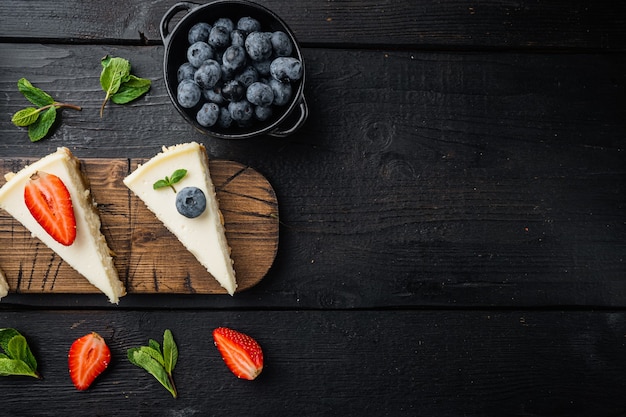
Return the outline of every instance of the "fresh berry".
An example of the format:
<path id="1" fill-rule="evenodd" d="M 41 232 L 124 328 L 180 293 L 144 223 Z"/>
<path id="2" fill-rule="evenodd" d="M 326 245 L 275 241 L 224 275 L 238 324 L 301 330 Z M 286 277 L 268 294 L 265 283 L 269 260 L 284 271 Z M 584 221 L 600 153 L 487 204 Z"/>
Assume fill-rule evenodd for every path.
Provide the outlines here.
<path id="1" fill-rule="evenodd" d="M 199 22 L 191 27 L 188 33 L 188 41 L 190 45 L 196 42 L 201 41 L 205 42 L 208 40 L 209 34 L 212 28 L 208 23 L 204 22 Z"/>
<path id="2" fill-rule="evenodd" d="M 220 107 L 215 103 L 206 103 L 201 107 L 196 116 L 196 119 L 199 124 L 205 127 L 210 127 L 214 125 L 217 121 L 219 117 L 220 111 Z"/>
<path id="3" fill-rule="evenodd" d="M 241 30 L 247 33 L 249 33 L 257 31 L 261 31 L 261 26 L 260 22 L 256 19 L 249 16 L 247 16 L 239 19 L 237 23 L 237 29 Z"/>
<path id="4" fill-rule="evenodd" d="M 302 76 L 303 72 L 302 63 L 298 59 L 291 57 L 279 57 L 272 61 L 270 68 L 270 72 L 273 78 L 279 81 L 283 82 L 298 81 Z"/>
<path id="5" fill-rule="evenodd" d="M 188 218 L 195 218 L 201 215 L 206 210 L 206 198 L 204 192 L 200 189 L 196 187 L 185 187 L 176 194 L 176 208 L 180 214 Z M 216 111 L 215 117 L 216 121 L 219 115 Z M 215 105 L 216 110 L 218 110 L 217 106 Z"/>
<path id="6" fill-rule="evenodd" d="M 180 105 L 185 108 L 192 108 L 196 106 L 200 100 L 202 93 L 202 91 L 198 85 L 192 80 L 184 80 L 180 82 L 177 88 L 177 100 Z"/>
<path id="7" fill-rule="evenodd" d="M 188 48 L 187 52 L 187 56 L 188 62 L 192 64 L 194 67 L 199 68 L 203 62 L 214 57 L 214 52 L 211 46 L 207 42 L 198 41 L 193 44 Z"/>
<path id="8" fill-rule="evenodd" d="M 250 336 L 228 328 L 222 327 L 214 329 L 213 334 L 214 342 L 227 366 L 237 377 L 249 380 L 255 379 L 261 372 L 263 368 L 263 353 L 259 344 Z"/>
<path id="9" fill-rule="evenodd" d="M 216 60 L 208 59 L 195 71 L 194 76 L 194 80 L 198 86 L 202 89 L 206 90 L 214 88 L 217 83 L 221 77 L 221 66 Z"/>
<path id="10" fill-rule="evenodd" d="M 245 47 L 248 54 L 252 60 L 257 61 L 263 61 L 268 59 L 271 57 L 272 53 L 271 33 L 263 32 L 251 32 L 247 37 L 245 41 Z"/>
<path id="11" fill-rule="evenodd" d="M 223 49 L 229 46 L 230 42 L 230 30 L 223 26 L 215 26 L 211 29 L 207 43 L 216 49 Z"/>
<path id="12" fill-rule="evenodd" d="M 268 106 L 272 104 L 274 100 L 274 96 L 272 88 L 268 85 L 261 82 L 254 82 L 247 88 L 246 93 L 246 99 L 252 104 L 259 106 Z"/>
<path id="13" fill-rule="evenodd" d="M 109 365 L 111 358 L 110 350 L 101 336 L 93 332 L 74 341 L 69 351 L 68 358 L 68 363 L 70 376 L 73 383 L 78 390 L 86 390 L 93 382 Z"/>
<path id="14" fill-rule="evenodd" d="M 26 206 L 34 218 L 53 239 L 63 245 L 68 246 L 72 244 L 76 237 L 76 222 L 71 197 L 68 190 L 62 180 L 55 175 L 39 171 L 31 177 L 24 190 L 24 198 Z"/>
<path id="15" fill-rule="evenodd" d="M 271 41 L 276 56 L 290 56 L 292 53 L 292 49 L 293 49 L 291 41 L 286 33 L 281 31 L 272 32 Z"/>

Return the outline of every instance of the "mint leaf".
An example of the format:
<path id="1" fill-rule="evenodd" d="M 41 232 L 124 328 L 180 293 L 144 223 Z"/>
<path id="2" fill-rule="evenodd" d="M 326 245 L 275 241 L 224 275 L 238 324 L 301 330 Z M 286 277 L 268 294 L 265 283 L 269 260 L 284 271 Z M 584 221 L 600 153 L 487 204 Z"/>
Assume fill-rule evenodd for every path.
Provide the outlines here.
<path id="1" fill-rule="evenodd" d="M 149 91 L 152 82 L 148 79 L 137 77 L 131 74 L 128 81 L 122 83 L 116 93 L 111 96 L 111 101 L 117 104 L 125 104 L 138 98 Z"/>
<path id="2" fill-rule="evenodd" d="M 23 361 L 32 369 L 35 370 L 37 369 L 37 362 L 28 345 L 25 337 L 21 335 L 17 335 L 12 338 L 9 342 L 7 351 L 11 358 Z"/>
<path id="3" fill-rule="evenodd" d="M 100 77 L 100 82 L 102 89 L 107 93 L 100 109 L 100 116 L 102 119 L 104 108 L 110 97 L 118 91 L 122 82 L 126 81 L 130 75 L 130 71 L 131 67 L 129 61 L 125 59 L 117 57 L 110 58 L 107 56 L 100 61 L 103 67 Z"/>
<path id="4" fill-rule="evenodd" d="M 154 348 L 147 346 L 140 346 L 139 350 L 147 354 L 157 361 L 161 366 L 165 366 L 164 359 L 164 358 L 160 351 L 154 349 Z"/>
<path id="5" fill-rule="evenodd" d="M 41 140 L 46 136 L 54 122 L 56 118 L 56 107 L 50 107 L 44 112 L 41 115 L 36 121 L 28 126 L 28 132 L 31 142 L 35 142 Z"/>
<path id="6" fill-rule="evenodd" d="M 17 83 L 19 91 L 32 103 L 37 106 L 41 107 L 53 104 L 54 100 L 51 96 L 42 90 L 38 88 L 33 86 L 27 79 L 21 78 Z"/>
<path id="7" fill-rule="evenodd" d="M 175 193 L 177 192 L 173 185 L 179 182 L 184 178 L 187 173 L 187 169 L 176 169 L 170 178 L 167 176 L 163 179 L 157 180 L 153 185 L 153 189 L 157 190 L 161 188 L 170 187 Z"/>
<path id="8" fill-rule="evenodd" d="M 3 351 L 8 352 L 8 345 L 11 339 L 16 336 L 20 335 L 20 333 L 16 330 L 12 328 L 4 328 L 0 329 L 0 347 Z"/>
<path id="9" fill-rule="evenodd" d="M 27 107 L 15 113 L 12 118 L 12 123 L 17 126 L 24 127 L 34 123 L 40 115 L 40 110 L 36 108 L 32 107 Z"/>
<path id="10" fill-rule="evenodd" d="M 171 376 L 173 370 L 176 365 L 178 358 L 178 350 L 177 346 L 174 341 L 171 331 L 167 328 L 164 333 L 163 349 L 163 353 L 164 365 L 166 372 Z"/>
<path id="11" fill-rule="evenodd" d="M 13 359 L 4 358 L 0 357 L 0 376 L 29 376 L 37 378 L 41 377 L 27 364 L 24 361 Z"/>
<path id="12" fill-rule="evenodd" d="M 150 374 L 164 387 L 171 393 L 174 398 L 176 398 L 177 394 L 176 390 L 162 365 L 158 363 L 155 359 L 145 352 L 140 350 L 133 350 L 131 353 L 129 350 L 129 360 L 137 366 L 145 370 Z"/>
<path id="13" fill-rule="evenodd" d="M 0 329 L 0 346 L 4 352 L 0 354 L 0 376 L 19 375 L 31 376 L 37 378 L 41 378 L 37 371 L 37 362 L 24 336 L 20 334 L 17 330 L 9 328 Z"/>
<path id="14" fill-rule="evenodd" d="M 151 80 L 137 77 L 131 74 L 131 66 L 129 61 L 123 58 L 117 57 L 110 57 L 107 55 L 101 60 L 102 70 L 100 78 L 100 83 L 102 88 L 106 93 L 105 99 L 100 110 L 100 116 L 102 117 L 105 106 L 109 99 L 117 104 L 125 104 L 138 98 L 147 92 L 151 86 Z"/>
<path id="15" fill-rule="evenodd" d="M 163 352 L 161 352 L 161 345 L 153 339 L 149 339 L 149 346 L 134 347 L 127 350 L 127 355 L 128 359 L 132 364 L 145 370 L 159 381 L 172 395 L 176 399 L 177 393 L 174 383 L 172 372 L 176 364 L 178 357 L 178 349 L 174 341 L 171 331 L 167 328 L 164 333 L 163 348 Z"/>
<path id="16" fill-rule="evenodd" d="M 81 107 L 71 104 L 56 102 L 51 96 L 40 89 L 35 87 L 26 79 L 23 78 L 18 81 L 18 88 L 30 102 L 40 107 L 37 108 L 31 107 L 25 108 L 15 113 L 12 117 L 12 123 L 19 127 L 28 127 L 29 136 L 32 142 L 38 141 L 47 135 L 56 118 L 56 109 L 63 108 L 70 108 L 80 111 Z"/>

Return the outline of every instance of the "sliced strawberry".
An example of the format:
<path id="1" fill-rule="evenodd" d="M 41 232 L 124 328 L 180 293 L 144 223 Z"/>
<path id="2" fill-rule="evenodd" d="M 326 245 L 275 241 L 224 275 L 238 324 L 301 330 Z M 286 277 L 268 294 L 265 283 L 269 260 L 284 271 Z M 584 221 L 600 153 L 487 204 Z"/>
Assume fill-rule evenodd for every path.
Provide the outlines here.
<path id="1" fill-rule="evenodd" d="M 227 366 L 237 377 L 249 380 L 255 379 L 261 372 L 263 368 L 263 353 L 259 344 L 250 336 L 228 328 L 220 327 L 213 330 L 213 336 L 215 344 Z"/>
<path id="2" fill-rule="evenodd" d="M 76 222 L 71 198 L 68 190 L 62 180 L 55 175 L 39 171 L 33 175 L 24 190 L 24 198 L 26 206 L 35 219 L 52 238 L 63 245 L 68 246 L 72 244 L 76 237 Z"/>
<path id="3" fill-rule="evenodd" d="M 69 351 L 68 358 L 68 363 L 70 376 L 73 383 L 78 390 L 85 390 L 90 386 L 97 376 L 101 374 L 106 369 L 110 362 L 111 357 L 110 350 L 101 336 L 93 332 L 74 341 Z"/>

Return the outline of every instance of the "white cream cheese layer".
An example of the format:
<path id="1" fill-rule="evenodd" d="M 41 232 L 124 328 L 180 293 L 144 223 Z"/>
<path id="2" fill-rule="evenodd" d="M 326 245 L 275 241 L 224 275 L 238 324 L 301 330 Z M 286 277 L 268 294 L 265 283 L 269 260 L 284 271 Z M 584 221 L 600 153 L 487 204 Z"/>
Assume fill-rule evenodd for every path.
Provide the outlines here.
<path id="1" fill-rule="evenodd" d="M 1 268 L 0 271 L 0 299 L 1 299 L 7 295 L 9 290 L 9 286 L 7 282 L 3 272 Z"/>
<path id="2" fill-rule="evenodd" d="M 36 237 L 57 254 L 92 284 L 106 295 L 111 303 L 119 303 L 119 297 L 125 294 L 123 284 L 119 281 L 117 271 L 113 263 L 110 250 L 100 229 L 101 223 L 89 190 L 86 186 L 81 174 L 78 161 L 67 148 L 58 148 L 57 152 L 51 154 L 24 168 L 16 174 L 11 173 L 4 176 L 8 181 L 0 190 L 0 206 L 23 225 Z M 76 239 L 71 245 L 65 246 L 55 241 L 39 224 L 30 213 L 24 201 L 24 189 L 30 178 L 37 171 L 54 174 L 62 180 L 70 194 L 75 214 L 77 234 Z"/>
<path id="3" fill-rule="evenodd" d="M 229 247 L 226 238 L 213 183 L 210 177 L 206 149 L 197 143 L 193 142 L 169 147 L 163 147 L 163 151 L 139 167 L 124 180 L 125 185 L 136 195 L 197 259 L 230 295 L 234 294 L 237 286 Z M 183 179 L 174 185 L 177 191 L 190 186 L 197 187 L 203 191 L 207 200 L 206 210 L 197 218 L 186 218 L 178 212 L 175 204 L 176 194 L 170 187 L 153 190 L 153 183 L 170 175 L 178 169 L 187 169 L 187 174 Z"/>

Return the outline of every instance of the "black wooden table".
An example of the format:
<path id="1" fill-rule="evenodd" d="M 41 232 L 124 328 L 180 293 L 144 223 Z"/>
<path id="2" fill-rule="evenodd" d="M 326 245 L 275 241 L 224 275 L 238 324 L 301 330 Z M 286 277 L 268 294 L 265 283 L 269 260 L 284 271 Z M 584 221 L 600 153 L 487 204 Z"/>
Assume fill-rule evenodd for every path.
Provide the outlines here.
<path id="1" fill-rule="evenodd" d="M 195 140 L 205 144 L 211 157 L 235 161 L 254 167 L 272 183 L 278 198 L 281 224 L 279 249 L 274 265 L 260 284 L 233 297 L 218 295 L 129 295 L 113 307 L 100 295 L 40 295 L 12 293 L 0 302 L 0 327 L 15 327 L 26 336 L 39 359 L 43 380 L 0 376 L 0 414 L 4 416 L 94 416 L 323 415 L 366 416 L 626 416 L 626 9 L 621 2 L 556 0 L 551 2 L 381 1 L 261 1 L 288 22 L 302 46 L 306 62 L 309 120 L 296 134 L 284 139 L 219 140 L 197 133 L 174 109 L 164 88 L 159 20 L 174 1 L 37 1 L 0 2 L 0 157 L 41 156 L 67 145 L 80 158 L 150 157 L 163 145 Z M 15 84 L 23 76 L 61 101 L 82 105 L 82 112 L 66 110 L 51 136 L 35 144 L 9 120 L 26 103 Z M 239 381 L 227 371 L 212 344 L 211 329 L 224 325 L 252 334 L 264 348 L 267 367 L 256 382 Z M 126 361 L 126 349 L 161 337 L 165 328 L 171 328 L 181 353 L 175 376 L 180 396 L 174 400 L 155 380 Z M 72 340 L 92 330 L 103 334 L 112 349 L 113 364 L 86 393 L 76 391 L 68 378 L 66 356 Z M 101 120 L 100 59 L 107 54 L 130 59 L 134 74 L 154 80 L 147 96 L 126 106 L 109 105 Z"/>

